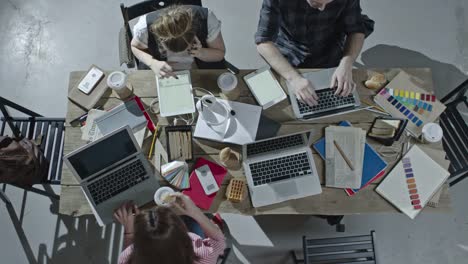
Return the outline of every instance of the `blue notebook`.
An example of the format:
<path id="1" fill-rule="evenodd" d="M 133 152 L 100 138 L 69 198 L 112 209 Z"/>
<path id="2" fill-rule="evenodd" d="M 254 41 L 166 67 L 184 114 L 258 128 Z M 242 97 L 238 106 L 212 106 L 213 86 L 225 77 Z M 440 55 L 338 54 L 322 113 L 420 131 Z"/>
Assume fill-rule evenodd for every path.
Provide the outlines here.
<path id="1" fill-rule="evenodd" d="M 354 194 L 385 174 L 385 170 L 388 165 L 370 145 L 366 143 L 364 153 L 363 172 L 361 186 L 359 189 L 345 189 L 345 192 L 350 196 L 354 195 Z M 312 145 L 317 152 L 325 161 L 325 136 Z M 352 126 L 348 121 L 343 121 L 339 123 L 339 126 Z"/>

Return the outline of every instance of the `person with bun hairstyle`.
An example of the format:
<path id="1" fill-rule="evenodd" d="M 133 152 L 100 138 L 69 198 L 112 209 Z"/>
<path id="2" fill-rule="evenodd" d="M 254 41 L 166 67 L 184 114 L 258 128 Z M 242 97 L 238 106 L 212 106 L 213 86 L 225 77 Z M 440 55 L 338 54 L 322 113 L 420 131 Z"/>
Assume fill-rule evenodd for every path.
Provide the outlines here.
<path id="1" fill-rule="evenodd" d="M 141 16 L 133 28 L 134 36 L 131 42 L 131 49 L 136 58 L 145 64 L 159 76 L 162 77 L 173 76 L 173 71 L 190 69 L 196 65 L 200 68 L 207 65 L 217 65 L 216 62 L 220 62 L 224 60 L 225 52 L 225 46 L 221 32 L 221 23 L 210 9 L 198 6 L 186 5 L 176 5 L 158 10 L 145 15 Z"/>
<path id="2" fill-rule="evenodd" d="M 124 251 L 119 255 L 118 264 L 213 264 L 217 262 L 219 256 L 223 254 L 226 244 L 224 235 L 217 225 L 210 221 L 192 201 L 189 197 L 180 193 L 174 193 L 175 201 L 171 203 L 169 207 L 163 206 L 159 206 L 155 209 L 147 211 L 141 211 L 132 203 L 126 203 L 114 211 L 114 218 L 124 226 Z"/>

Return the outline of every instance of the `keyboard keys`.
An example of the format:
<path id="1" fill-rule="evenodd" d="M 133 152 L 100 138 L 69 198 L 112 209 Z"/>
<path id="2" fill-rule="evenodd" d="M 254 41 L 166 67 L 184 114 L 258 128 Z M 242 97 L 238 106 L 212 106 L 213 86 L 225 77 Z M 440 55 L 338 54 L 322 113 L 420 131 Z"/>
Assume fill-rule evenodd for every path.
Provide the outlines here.
<path id="1" fill-rule="evenodd" d="M 89 191 L 94 200 L 96 205 L 101 203 L 124 191 L 149 178 L 149 175 L 147 175 L 143 165 L 140 160 L 137 160 L 111 173 L 112 174 L 102 178 L 94 182 L 88 186 Z"/>
<path id="2" fill-rule="evenodd" d="M 326 110 L 333 109 L 339 106 L 352 106 L 355 104 L 355 100 L 353 94 L 351 94 L 345 97 L 338 96 L 334 95 L 335 90 L 330 88 L 326 89 L 323 89 L 315 91 L 319 97 L 318 105 L 314 106 L 310 106 L 301 102 L 297 100 L 299 108 L 300 114 L 304 114 Z"/>
<path id="3" fill-rule="evenodd" d="M 302 134 L 295 134 L 297 135 L 292 135 L 273 139 L 260 142 L 254 143 L 247 145 L 247 155 L 254 155 L 259 154 L 276 151 L 276 150 L 280 150 L 291 147 L 298 146 L 304 144 Z"/>
<path id="4" fill-rule="evenodd" d="M 249 165 L 253 181 L 255 186 L 279 181 L 311 174 L 312 173 L 307 153 L 301 153 L 283 157 L 251 164 Z"/>

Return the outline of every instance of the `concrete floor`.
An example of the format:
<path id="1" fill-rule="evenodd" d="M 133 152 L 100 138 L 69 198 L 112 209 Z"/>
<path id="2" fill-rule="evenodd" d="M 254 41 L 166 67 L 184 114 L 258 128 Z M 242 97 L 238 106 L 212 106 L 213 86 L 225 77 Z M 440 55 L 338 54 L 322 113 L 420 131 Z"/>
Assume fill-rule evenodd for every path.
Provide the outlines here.
<path id="1" fill-rule="evenodd" d="M 47 116 L 65 116 L 68 73 L 74 70 L 84 70 L 94 63 L 105 69 L 119 69 L 117 35 L 122 22 L 118 1 L 106 0 L 97 1 L 87 0 L 78 1 L 62 0 L 1 0 L 0 5 L 0 59 L 0 95 Z M 440 98 L 468 77 L 468 2 L 464 0 L 392 0 L 361 1 L 364 11 L 376 21 L 375 31 L 366 42 L 359 64 L 363 67 L 382 67 L 391 66 L 414 67 L 432 67 L 436 93 Z M 7 187 L 7 193 L 15 205 L 15 212 L 8 212 L 4 205 L 0 204 L 0 263 L 115 263 L 121 246 L 120 226 L 112 226 L 102 229 L 97 227 L 92 217 L 74 218 L 57 215 L 57 204 L 44 197 L 29 193 L 25 196 L 22 191 L 12 187 Z M 446 214 L 422 214 L 412 222 L 406 216 L 397 214 L 363 215 L 346 217 L 346 234 L 363 234 L 376 229 L 378 236 L 377 249 L 382 263 L 421 263 L 428 264 L 451 263 L 467 263 L 468 251 L 467 180 L 452 188 L 453 212 Z M 300 247 L 301 235 L 306 234 L 314 237 L 335 236 L 335 230 L 319 219 L 303 216 L 275 216 L 247 217 L 232 215 L 224 215 L 231 230 L 234 252 L 229 259 L 229 263 L 291 263 L 287 255 L 288 250 Z M 256 68 L 265 64 L 257 54 L 252 40 L 256 28 L 261 0 L 238 0 L 234 1 L 204 0 L 205 6 L 212 8 L 223 23 L 223 33 L 227 47 L 227 59 L 240 68 Z M 126 0 L 125 5 L 139 2 Z"/>

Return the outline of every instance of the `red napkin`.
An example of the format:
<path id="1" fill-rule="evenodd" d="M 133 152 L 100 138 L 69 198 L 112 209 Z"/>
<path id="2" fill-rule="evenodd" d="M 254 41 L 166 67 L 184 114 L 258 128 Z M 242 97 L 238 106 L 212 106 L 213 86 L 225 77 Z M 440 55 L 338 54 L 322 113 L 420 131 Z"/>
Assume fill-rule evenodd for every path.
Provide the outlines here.
<path id="1" fill-rule="evenodd" d="M 196 205 L 200 208 L 207 211 L 210 207 L 217 193 L 214 193 L 208 196 L 206 195 L 200 182 L 195 172 L 193 171 L 190 176 L 190 188 L 183 191 L 183 194 L 189 196 Z M 198 158 L 194 166 L 194 170 L 199 167 L 206 165 L 208 165 L 219 187 L 221 185 L 228 171 L 223 167 L 217 164 L 207 160 L 203 158 Z"/>

